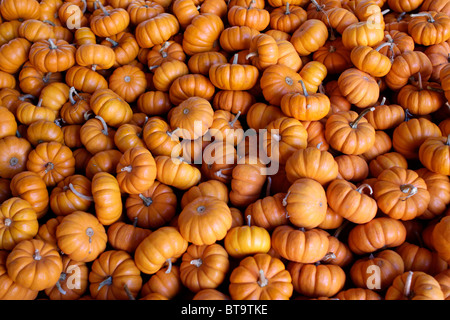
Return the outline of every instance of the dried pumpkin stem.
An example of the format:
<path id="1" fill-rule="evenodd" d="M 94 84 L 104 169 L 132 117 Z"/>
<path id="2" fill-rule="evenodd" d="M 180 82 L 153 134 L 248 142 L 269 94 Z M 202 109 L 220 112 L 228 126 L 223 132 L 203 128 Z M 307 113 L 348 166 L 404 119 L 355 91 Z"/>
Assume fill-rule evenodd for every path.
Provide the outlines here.
<path id="1" fill-rule="evenodd" d="M 69 90 L 69 99 L 71 104 L 74 105 L 75 105 L 77 101 L 75 100 L 73 96 L 74 94 L 80 99 L 81 99 L 80 95 L 78 93 L 75 88 L 75 87 L 72 86 Z"/>
<path id="2" fill-rule="evenodd" d="M 236 122 L 241 114 L 241 111 L 238 111 L 238 112 L 234 118 L 230 123 L 229 121 L 230 126 L 233 127 Z"/>
<path id="3" fill-rule="evenodd" d="M 131 292 L 127 284 L 124 284 L 124 289 L 126 293 L 129 300 L 136 300 L 132 293 Z"/>
<path id="4" fill-rule="evenodd" d="M 233 57 L 232 64 L 237 64 L 238 62 L 238 56 L 239 58 L 238 54 L 235 54 Z"/>
<path id="5" fill-rule="evenodd" d="M 76 190 L 72 183 L 69 183 L 68 187 L 74 194 L 80 198 L 81 198 L 88 201 L 94 201 L 93 197 L 92 196 L 88 196 L 83 194 Z"/>
<path id="6" fill-rule="evenodd" d="M 43 102 L 43 101 L 42 97 L 41 100 L 40 98 L 37 104 L 36 107 L 41 107 Z"/>
<path id="7" fill-rule="evenodd" d="M 105 40 L 111 43 L 113 47 L 117 47 L 119 44 L 118 42 L 108 37 L 106 37 Z"/>
<path id="8" fill-rule="evenodd" d="M 48 41 L 50 45 L 50 49 L 53 50 L 58 48 L 55 44 L 52 39 L 48 39 Z"/>
<path id="9" fill-rule="evenodd" d="M 430 23 L 434 23 L 435 21 L 433 17 L 430 13 L 426 12 L 420 12 L 422 13 L 412 14 L 411 13 L 410 17 L 428 17 L 428 22 Z"/>
<path id="10" fill-rule="evenodd" d="M 423 86 L 421 73 L 419 71 L 418 76 L 418 85 L 420 90 L 423 90 Z"/>
<path id="11" fill-rule="evenodd" d="M 400 13 L 400 14 L 397 18 L 397 22 L 400 22 L 405 16 L 407 12 L 404 12 Z"/>
<path id="12" fill-rule="evenodd" d="M 300 79 L 299 82 L 300 83 L 302 87 L 303 93 L 304 96 L 308 97 L 309 95 L 307 91 L 306 87 L 303 80 Z"/>
<path id="13" fill-rule="evenodd" d="M 101 123 L 103 127 L 102 132 L 104 135 L 108 136 L 108 127 L 104 119 L 100 116 L 96 115 L 95 118 L 96 119 L 98 119 Z"/>
<path id="14" fill-rule="evenodd" d="M 251 217 L 252 219 L 251 215 L 247 215 L 246 219 L 247 217 L 247 225 L 250 226 L 251 226 Z"/>
<path id="15" fill-rule="evenodd" d="M 256 2 L 255 0 L 251 0 L 249 4 L 248 9 L 251 9 L 252 7 Z"/>
<path id="16" fill-rule="evenodd" d="M 6 218 L 3 222 L 5 226 L 9 227 L 11 225 L 12 221 L 10 218 Z"/>
<path id="17" fill-rule="evenodd" d="M 378 52 L 383 48 L 387 46 L 392 46 L 392 43 L 388 42 L 385 42 L 383 43 L 374 49 Z"/>
<path id="18" fill-rule="evenodd" d="M 100 290 L 103 286 L 108 285 L 108 286 L 112 284 L 112 276 L 108 276 L 106 279 L 101 282 L 100 283 L 98 287 L 98 290 Z"/>
<path id="19" fill-rule="evenodd" d="M 355 190 L 359 192 L 359 193 L 363 193 L 361 192 L 366 188 L 368 188 L 370 192 L 370 196 L 371 195 L 373 194 L 373 190 L 371 186 L 368 184 L 363 184 L 361 185 Z"/>
<path id="20" fill-rule="evenodd" d="M 198 259 L 194 259 L 190 261 L 191 266 L 192 265 L 194 265 L 198 268 L 202 265 L 203 261 L 200 258 Z"/>
<path id="21" fill-rule="evenodd" d="M 38 261 L 42 259 L 42 255 L 41 257 L 40 253 L 38 249 L 35 249 L 35 251 L 33 255 L 33 259 Z"/>
<path id="22" fill-rule="evenodd" d="M 110 14 L 105 8 L 101 2 L 97 0 L 94 2 L 99 6 L 102 11 L 104 15 L 109 16 Z"/>
<path id="23" fill-rule="evenodd" d="M 381 12 L 381 13 L 383 16 L 390 12 L 390 9 L 386 9 L 382 11 Z"/>
<path id="24" fill-rule="evenodd" d="M 259 278 L 257 282 L 260 287 L 264 287 L 268 285 L 268 279 L 266 278 L 262 269 L 260 269 L 259 272 Z"/>
<path id="25" fill-rule="evenodd" d="M 19 161 L 18 158 L 14 157 L 11 157 L 9 162 L 10 166 L 14 166 L 18 164 Z"/>
<path id="26" fill-rule="evenodd" d="M 26 100 L 27 99 L 32 99 L 36 98 L 32 95 L 30 94 L 27 94 L 20 96 L 18 99 L 22 101 Z"/>
<path id="27" fill-rule="evenodd" d="M 48 162 L 45 166 L 46 170 L 45 168 L 45 173 L 47 173 L 52 170 L 54 169 L 54 164 L 52 162 Z"/>
<path id="28" fill-rule="evenodd" d="M 445 145 L 450 146 L 450 133 L 447 137 L 447 139 L 445 143 Z"/>
<path id="29" fill-rule="evenodd" d="M 228 177 L 228 176 L 222 173 L 222 169 L 219 169 L 215 174 L 216 176 L 220 178 L 227 179 Z"/>
<path id="30" fill-rule="evenodd" d="M 68 293 L 62 288 L 61 284 L 61 281 L 65 281 L 66 279 L 66 273 L 62 272 L 60 275 L 60 277 L 55 285 L 58 290 L 62 295 L 66 295 Z"/>
<path id="31" fill-rule="evenodd" d="M 415 186 L 411 184 L 404 184 L 400 186 L 400 189 L 402 192 L 407 194 L 405 197 L 401 198 L 399 199 L 403 201 L 404 201 L 413 196 L 418 192 L 418 188 Z"/>
<path id="32" fill-rule="evenodd" d="M 371 108 L 367 108 L 361 112 L 357 118 L 352 122 L 349 124 L 352 129 L 356 129 L 359 121 L 368 113 L 368 112 L 373 111 L 376 109 L 373 107 L 369 107 Z"/>
<path id="33" fill-rule="evenodd" d="M 290 5 L 288 1 L 286 4 L 286 8 L 285 15 L 289 15 L 291 13 L 289 9 L 291 9 L 289 7 Z"/>
<path id="34" fill-rule="evenodd" d="M 332 260 L 336 259 L 336 255 L 332 252 L 328 252 L 330 253 L 327 253 L 321 261 L 326 263 Z"/>
<path id="35" fill-rule="evenodd" d="M 168 263 L 168 267 L 166 271 L 164 272 L 167 274 L 169 274 L 171 272 L 172 268 L 172 262 L 170 258 L 166 260 Z"/>
<path id="36" fill-rule="evenodd" d="M 383 97 L 382 100 L 379 105 L 380 106 L 384 105 L 386 101 L 386 97 Z"/>
<path id="37" fill-rule="evenodd" d="M 151 197 L 147 197 L 142 194 L 137 195 L 139 196 L 139 197 L 143 202 L 146 207 L 149 207 L 152 203 L 153 202 Z"/>
<path id="38" fill-rule="evenodd" d="M 52 26 L 53 27 L 57 26 L 56 25 L 56 24 L 49 20 L 43 20 L 42 22 L 46 23 Z"/>
<path id="39" fill-rule="evenodd" d="M 408 298 L 408 300 L 411 296 L 412 295 L 411 288 L 413 273 L 413 271 L 409 271 L 407 277 L 405 281 L 404 290 L 404 296 Z"/>
<path id="40" fill-rule="evenodd" d="M 289 189 L 285 197 L 283 198 L 282 203 L 283 206 L 287 206 L 287 198 L 289 197 L 290 193 Z"/>

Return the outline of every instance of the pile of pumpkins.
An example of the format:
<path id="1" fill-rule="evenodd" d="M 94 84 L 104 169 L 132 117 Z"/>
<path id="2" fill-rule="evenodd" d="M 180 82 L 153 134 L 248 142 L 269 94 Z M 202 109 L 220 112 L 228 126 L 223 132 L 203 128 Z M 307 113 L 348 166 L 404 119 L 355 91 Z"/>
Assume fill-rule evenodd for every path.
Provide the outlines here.
<path id="1" fill-rule="evenodd" d="M 1 0 L 0 5 L 0 213 L 0 300 L 57 300 L 93 299 L 102 300 L 293 300 L 316 299 L 353 300 L 450 300 L 450 0 Z"/>

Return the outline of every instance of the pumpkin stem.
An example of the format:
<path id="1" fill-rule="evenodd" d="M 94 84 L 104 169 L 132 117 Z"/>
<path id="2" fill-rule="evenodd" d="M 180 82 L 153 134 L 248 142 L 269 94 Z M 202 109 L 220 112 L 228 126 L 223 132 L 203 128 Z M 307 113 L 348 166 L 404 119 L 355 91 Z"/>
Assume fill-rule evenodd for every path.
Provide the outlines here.
<path id="1" fill-rule="evenodd" d="M 80 95 L 78 93 L 75 88 L 75 87 L 72 86 L 69 91 L 69 99 L 71 104 L 74 105 L 76 104 L 76 102 L 74 98 L 73 97 L 74 93 L 79 99 L 81 99 Z"/>
<path id="2" fill-rule="evenodd" d="M 50 49 L 53 50 L 58 48 L 55 44 L 52 39 L 48 39 L 48 41 L 50 45 Z"/>
<path id="3" fill-rule="evenodd" d="M 339 238 L 338 237 L 342 231 L 350 222 L 349 220 L 345 220 L 336 230 L 333 235 L 335 238 Z"/>
<path id="4" fill-rule="evenodd" d="M 142 194 L 140 194 L 138 195 L 140 199 L 142 199 L 143 202 L 146 207 L 149 207 L 152 203 L 153 202 L 151 197 L 146 197 Z"/>
<path id="5" fill-rule="evenodd" d="M 383 48 L 387 46 L 392 46 L 392 43 L 388 42 L 385 42 L 383 43 L 374 49 L 378 52 Z"/>
<path id="6" fill-rule="evenodd" d="M 96 119 L 97 119 L 101 122 L 103 126 L 102 133 L 107 136 L 108 136 L 108 127 L 104 119 L 100 116 L 96 115 L 95 118 Z"/>
<path id="7" fill-rule="evenodd" d="M 404 201 L 413 196 L 418 192 L 418 188 L 415 186 L 411 184 L 404 184 L 400 186 L 400 190 L 404 193 L 408 195 L 404 196 L 406 197 L 400 198 L 400 200 Z"/>
<path id="8" fill-rule="evenodd" d="M 35 249 L 35 251 L 33 255 L 33 259 L 38 261 L 42 259 L 40 258 L 42 258 L 38 249 Z"/>
<path id="9" fill-rule="evenodd" d="M 178 126 L 177 128 L 171 131 L 166 131 L 166 134 L 170 137 L 172 138 L 173 134 L 180 129 Z"/>
<path id="10" fill-rule="evenodd" d="M 110 14 L 105 8 L 101 2 L 97 0 L 95 1 L 95 5 L 96 4 L 99 6 L 102 11 L 104 15 L 109 16 Z"/>
<path id="11" fill-rule="evenodd" d="M 170 46 L 170 42 L 168 41 L 166 41 L 161 47 L 159 51 L 159 52 L 163 58 L 165 58 L 169 55 L 168 54 L 165 50 Z"/>
<path id="12" fill-rule="evenodd" d="M 230 123 L 229 121 L 229 123 L 232 128 L 238 119 L 241 113 L 241 111 L 238 111 L 238 112 L 234 118 Z"/>
<path id="13" fill-rule="evenodd" d="M 91 67 L 92 72 L 93 71 L 96 71 L 97 67 L 97 64 L 93 64 Z"/>
<path id="14" fill-rule="evenodd" d="M 53 21 L 47 20 L 43 20 L 42 22 L 46 23 L 52 26 L 53 27 L 57 26 L 54 24 L 56 23 L 51 22 Z"/>
<path id="15" fill-rule="evenodd" d="M 89 238 L 89 243 L 93 242 L 92 241 L 92 237 L 94 234 L 94 230 L 90 227 L 88 227 L 85 232 L 86 234 Z"/>
<path id="16" fill-rule="evenodd" d="M 198 259 L 194 259 L 190 261 L 190 262 L 191 265 L 195 265 L 198 269 L 202 264 L 203 263 L 201 259 L 200 258 Z"/>
<path id="17" fill-rule="evenodd" d="M 373 253 L 371 253 L 368 258 L 369 260 L 373 260 L 374 258 L 374 257 Z"/>
<path id="18" fill-rule="evenodd" d="M 112 39 L 108 37 L 106 37 L 105 40 L 111 43 L 114 48 L 118 46 L 120 44 L 116 41 L 115 41 Z"/>
<path id="19" fill-rule="evenodd" d="M 34 99 L 35 97 L 33 95 L 29 94 L 24 94 L 26 95 L 19 96 L 19 98 L 18 99 L 22 101 L 26 100 L 27 99 Z"/>
<path id="20" fill-rule="evenodd" d="M 366 188 L 368 188 L 370 192 L 370 196 L 371 195 L 373 194 L 373 190 L 371 186 L 368 184 L 363 184 L 361 185 L 355 190 L 359 192 L 359 193 L 363 193 L 361 192 Z"/>
<path id="21" fill-rule="evenodd" d="M 289 7 L 290 5 L 288 1 L 286 4 L 286 8 L 285 15 L 289 15 L 290 13 Z"/>
<path id="22" fill-rule="evenodd" d="M 36 107 L 41 107 L 43 102 L 43 101 L 42 97 L 41 100 L 40 98 L 37 104 Z"/>
<path id="23" fill-rule="evenodd" d="M 166 260 L 168 263 L 168 267 L 166 271 L 164 272 L 167 274 L 169 274 L 171 272 L 172 268 L 172 262 L 170 258 Z"/>
<path id="24" fill-rule="evenodd" d="M 382 100 L 379 105 L 380 106 L 384 105 L 386 101 L 386 97 L 383 97 Z"/>
<path id="25" fill-rule="evenodd" d="M 289 189 L 285 197 L 283 198 L 282 203 L 283 206 L 287 206 L 287 199 L 290 194 L 290 193 Z"/>
<path id="26" fill-rule="evenodd" d="M 402 12 L 402 14 L 401 12 L 397 18 L 397 22 L 400 22 L 402 19 L 403 21 L 403 19 L 406 14 L 406 12 Z"/>
<path id="27" fill-rule="evenodd" d="M 98 291 L 100 291 L 101 288 L 106 285 L 110 286 L 112 283 L 112 276 L 108 276 L 107 278 L 100 283 L 98 287 Z"/>
<path id="28" fill-rule="evenodd" d="M 236 53 L 233 57 L 232 64 L 237 64 L 238 62 L 238 54 Z"/>
<path id="29" fill-rule="evenodd" d="M 18 164 L 19 161 L 18 158 L 14 157 L 11 157 L 9 162 L 10 166 L 14 166 Z"/>
<path id="30" fill-rule="evenodd" d="M 293 79 L 287 76 L 286 78 L 285 76 L 285 80 L 286 84 L 292 86 L 294 82 Z"/>
<path id="31" fill-rule="evenodd" d="M 444 143 L 448 146 L 450 146 L 450 133 L 447 137 L 446 143 Z"/>
<path id="32" fill-rule="evenodd" d="M 247 215 L 246 219 L 247 217 L 247 225 L 250 226 L 251 226 L 251 217 L 252 219 L 251 215 Z"/>
<path id="33" fill-rule="evenodd" d="M 154 66 L 149 66 L 149 70 L 151 71 L 159 67 L 159 65 L 152 65 Z"/>
<path id="34" fill-rule="evenodd" d="M 322 141 L 318 143 L 316 147 L 319 151 L 323 143 L 323 141 Z"/>
<path id="35" fill-rule="evenodd" d="M 405 119 L 403 120 L 408 121 L 414 117 L 413 114 L 408 110 L 410 109 L 405 109 Z"/>
<path id="36" fill-rule="evenodd" d="M 62 272 L 60 276 L 60 277 L 55 285 L 58 290 L 62 295 L 66 295 L 67 293 L 62 287 L 60 281 L 65 281 L 66 277 L 66 273 Z"/>
<path id="37" fill-rule="evenodd" d="M 420 90 L 423 90 L 423 87 L 421 74 L 419 71 L 418 76 L 418 85 Z"/>
<path id="38" fill-rule="evenodd" d="M 138 217 L 136 217 L 138 216 L 134 217 L 133 221 L 133 225 L 132 223 L 133 227 L 136 227 L 138 222 Z"/>
<path id="39" fill-rule="evenodd" d="M 255 52 L 251 52 L 246 55 L 246 59 L 248 60 L 248 59 L 253 57 L 258 56 L 258 52 L 256 50 Z"/>
<path id="40" fill-rule="evenodd" d="M 412 14 L 411 13 L 410 17 L 424 17 L 422 16 L 428 17 L 428 22 L 430 23 L 434 23 L 435 21 L 432 15 L 428 12 L 420 12 L 422 13 Z"/>
<path id="41" fill-rule="evenodd" d="M 3 222 L 6 227 L 9 227 L 11 225 L 12 221 L 10 218 L 6 218 Z"/>
<path id="42" fill-rule="evenodd" d="M 92 196 L 88 196 L 83 194 L 76 190 L 72 183 L 69 183 L 69 188 L 74 194 L 80 198 L 81 198 L 88 201 L 94 201 L 93 197 Z"/>
<path id="43" fill-rule="evenodd" d="M 124 284 L 124 289 L 126 293 L 129 300 L 135 300 L 135 298 L 131 292 L 127 284 Z"/>
<path id="44" fill-rule="evenodd" d="M 249 4 L 248 9 L 251 9 L 253 5 L 254 5 L 256 1 L 255 0 L 251 0 L 251 2 Z"/>
<path id="45" fill-rule="evenodd" d="M 260 269 L 259 272 L 259 280 L 257 282 L 260 287 L 264 287 L 268 285 L 268 279 L 266 278 L 262 269 Z"/>
<path id="46" fill-rule="evenodd" d="M 371 108 L 367 108 L 361 112 L 357 118 L 352 122 L 349 124 L 352 129 L 356 129 L 359 121 L 368 113 L 368 112 L 373 111 L 376 109 L 373 107 L 369 107 Z"/>
<path id="47" fill-rule="evenodd" d="M 408 298 L 409 299 L 411 298 L 413 294 L 411 291 L 411 285 L 412 281 L 413 271 L 409 271 L 407 277 L 405 281 L 404 290 L 404 296 Z"/>
<path id="48" fill-rule="evenodd" d="M 303 81 L 303 80 L 300 79 L 299 81 L 302 87 L 303 93 L 304 96 L 308 97 L 309 95 L 307 91 L 306 87 Z"/>
<path id="49" fill-rule="evenodd" d="M 336 259 L 336 255 L 332 252 L 328 252 L 330 253 L 327 253 L 321 261 L 326 263 L 331 261 L 332 260 Z"/>
<path id="50" fill-rule="evenodd" d="M 197 207 L 197 212 L 200 213 L 204 213 L 206 209 L 205 206 L 202 205 L 202 206 Z"/>
<path id="51" fill-rule="evenodd" d="M 216 176 L 220 178 L 227 179 L 228 177 L 228 176 L 222 173 L 222 170 L 224 169 L 222 169 L 218 170 L 215 174 Z"/>
<path id="52" fill-rule="evenodd" d="M 52 170 L 54 169 L 54 164 L 52 162 L 48 162 L 45 166 L 46 170 L 45 168 L 45 173 L 47 173 Z"/>
<path id="53" fill-rule="evenodd" d="M 325 5 L 320 6 L 317 2 L 316 0 L 311 0 L 311 3 L 316 7 L 316 11 L 323 11 L 324 9 Z"/>
<path id="54" fill-rule="evenodd" d="M 393 62 L 395 57 L 394 56 L 394 52 L 393 48 L 396 44 L 390 34 L 386 34 L 385 37 L 387 39 L 387 43 L 388 43 L 392 44 L 390 45 L 388 50 L 389 56 L 388 56 L 392 64 Z"/>

